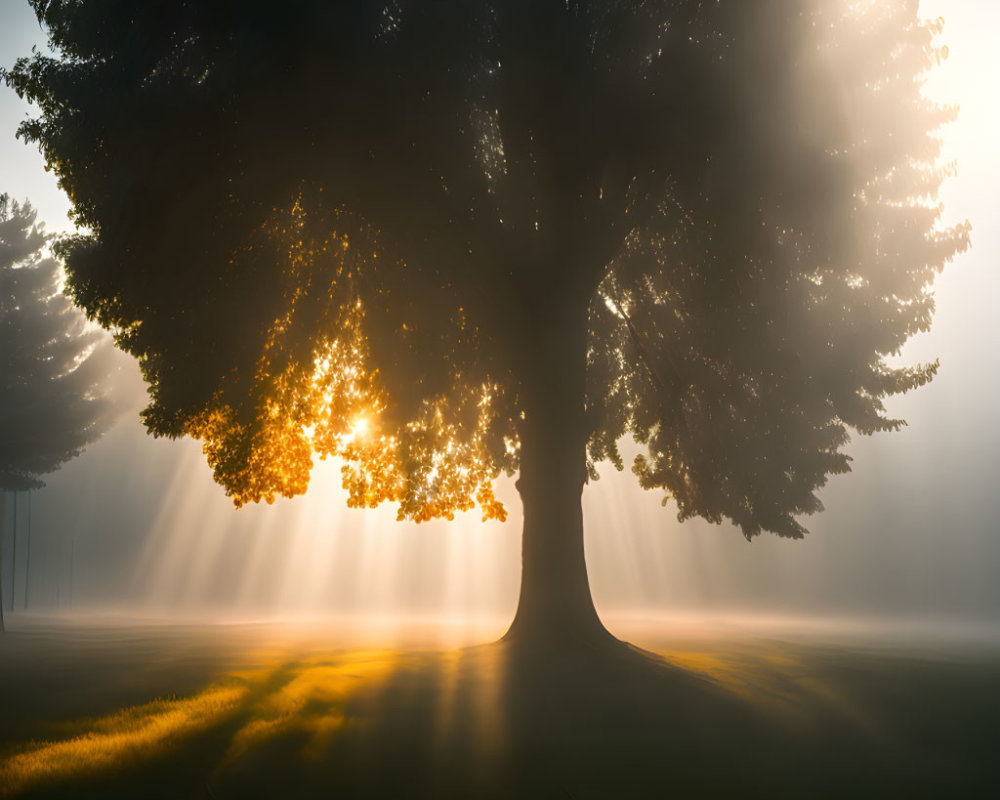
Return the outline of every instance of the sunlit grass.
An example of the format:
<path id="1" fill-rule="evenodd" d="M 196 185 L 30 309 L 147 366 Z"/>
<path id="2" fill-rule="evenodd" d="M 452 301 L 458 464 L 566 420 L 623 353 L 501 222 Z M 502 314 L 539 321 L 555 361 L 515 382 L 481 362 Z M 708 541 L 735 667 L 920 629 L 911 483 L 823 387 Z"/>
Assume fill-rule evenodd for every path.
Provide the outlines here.
<path id="1" fill-rule="evenodd" d="M 377 796 L 402 796 L 417 774 L 434 787 L 510 786 L 511 776 L 534 774 L 539 764 L 553 758 L 550 776 L 587 786 L 586 774 L 614 776 L 597 762 L 609 753 L 628 759 L 657 759 L 660 749 L 719 747 L 734 769 L 751 769 L 755 761 L 789 747 L 803 756 L 802 776 L 824 760 L 827 744 L 851 748 L 856 757 L 904 759 L 924 746 L 921 736 L 910 737 L 915 697 L 924 705 L 929 682 L 942 685 L 945 699 L 919 719 L 927 730 L 935 731 L 947 703 L 960 702 L 968 715 L 970 694 L 955 679 L 946 664 L 849 647 L 703 633 L 690 629 L 653 644 L 656 658 L 594 660 L 520 652 L 498 644 L 464 648 L 331 650 L 291 636 L 268 638 L 255 633 L 253 643 L 233 644 L 222 664 L 194 674 L 203 689 L 184 697 L 166 697 L 99 716 L 59 721 L 38 695 L 21 722 L 38 740 L 18 742 L 17 729 L 5 730 L 7 752 L 0 751 L 0 795 L 32 793 L 100 796 L 105 788 L 141 792 L 146 781 L 166 781 L 178 797 L 197 789 L 219 797 L 292 790 L 287 781 L 300 781 L 304 796 L 328 796 L 334 788 L 356 793 L 379 780 Z M 88 669 L 105 668 L 108 649 L 99 649 L 101 662 L 72 664 L 82 692 L 89 692 Z"/>
<path id="2" fill-rule="evenodd" d="M 212 686 L 189 698 L 173 700 L 156 700 L 150 703 L 121 710 L 105 717 L 78 724 L 85 732 L 65 740 L 36 744 L 0 763 L 0 785 L 5 793 L 14 793 L 39 783 L 61 781 L 116 768 L 127 763 L 139 761 L 164 752 L 174 744 L 198 731 L 208 728 L 235 709 L 248 692 L 249 686 Z"/>
<path id="3" fill-rule="evenodd" d="M 205 690 L 182 699 L 160 699 L 97 718 L 69 722 L 59 727 L 70 736 L 31 744 L 0 762 L 0 786 L 9 795 L 43 784 L 74 781 L 165 757 L 184 742 L 225 723 L 228 744 L 214 771 L 222 771 L 277 741 L 294 741 L 301 761 L 320 762 L 344 729 L 362 730 L 378 723 L 372 704 L 362 702 L 375 696 L 382 685 L 408 671 L 432 674 L 439 694 L 429 736 L 446 749 L 453 734 L 456 715 L 473 714 L 481 740 L 480 749 L 498 752 L 503 748 L 503 669 L 498 650 L 477 648 L 420 653 L 380 650 L 311 654 L 293 659 L 280 650 L 260 650 L 248 656 L 242 666 L 227 671 Z M 780 651 L 738 652 L 713 648 L 659 652 L 668 663 L 690 675 L 700 677 L 746 703 L 780 715 L 821 697 L 832 708 L 845 702 L 794 657 Z"/>
<path id="4" fill-rule="evenodd" d="M 290 661 L 280 650 L 257 651 L 241 667 L 225 672 L 212 686 L 188 698 L 160 699 L 97 718 L 70 722 L 61 727 L 69 737 L 31 744 L 0 763 L 0 785 L 10 794 L 41 784 L 67 781 L 111 771 L 167 755 L 173 747 L 224 722 L 230 723 L 227 748 L 216 769 L 222 769 L 252 755 L 271 741 L 294 738 L 304 761 L 320 761 L 346 726 L 360 728 L 378 721 L 350 706 L 367 692 L 370 697 L 384 684 L 407 669 L 433 671 L 440 694 L 432 730 L 427 733 L 446 747 L 461 702 L 477 717 L 484 748 L 502 748 L 502 659 L 482 648 L 473 651 L 453 650 L 421 654 L 384 650 L 367 650 L 330 654 L 314 654 Z M 781 653 L 760 653 L 750 656 L 717 651 L 677 650 L 661 654 L 669 664 L 709 681 L 751 704 L 794 707 L 803 694 L 827 694 L 835 702 L 829 689 L 813 679 L 811 691 L 802 680 L 803 664 Z"/>
<path id="5" fill-rule="evenodd" d="M 226 760 L 235 760 L 270 739 L 294 732 L 306 735 L 308 742 L 301 755 L 312 760 L 319 758 L 348 718 L 345 706 L 350 699 L 363 688 L 372 689 L 390 675 L 397 662 L 397 655 L 391 651 L 351 652 L 334 662 L 321 658 L 310 659 L 289 669 L 286 682 L 262 696 L 249 711 L 249 719 L 233 737 Z"/>
<path id="6" fill-rule="evenodd" d="M 312 760 L 321 756 L 347 718 L 346 703 L 363 689 L 372 689 L 393 671 L 397 655 L 390 651 L 362 651 L 285 663 L 277 662 L 275 652 L 256 655 L 249 666 L 224 673 L 212 686 L 192 696 L 179 699 L 158 699 L 142 705 L 125 708 L 103 717 L 73 721 L 59 727 L 72 733 L 68 738 L 32 743 L 0 762 L 0 789 L 4 795 L 14 794 L 41 784 L 70 781 L 138 764 L 168 754 L 173 747 L 228 720 L 238 724 L 222 764 L 230 763 L 274 738 L 301 733 L 308 738 L 301 755 Z"/>
<path id="7" fill-rule="evenodd" d="M 819 717 L 826 719 L 837 718 L 871 732 L 875 731 L 874 721 L 851 697 L 849 692 L 838 686 L 785 645 L 777 643 L 758 643 L 752 651 L 739 648 L 704 650 L 671 650 L 658 653 L 668 663 L 689 673 L 706 679 L 742 702 L 773 718 L 794 726 L 808 725 L 810 721 Z"/>

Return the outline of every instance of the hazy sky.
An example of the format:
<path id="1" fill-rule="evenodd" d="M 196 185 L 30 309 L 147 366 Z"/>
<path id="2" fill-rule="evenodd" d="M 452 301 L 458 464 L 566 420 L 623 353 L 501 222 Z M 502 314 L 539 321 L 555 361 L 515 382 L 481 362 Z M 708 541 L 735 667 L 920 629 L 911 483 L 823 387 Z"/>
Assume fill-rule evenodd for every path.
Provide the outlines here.
<path id="1" fill-rule="evenodd" d="M 833 479 L 822 495 L 827 511 L 806 521 L 812 532 L 804 542 L 790 542 L 766 534 L 748 545 L 734 528 L 693 521 L 681 525 L 655 494 L 641 492 L 631 475 L 605 470 L 606 478 L 585 491 L 586 544 L 594 597 L 600 609 L 701 610 L 942 615 L 996 619 L 1000 610 L 1000 486 L 999 337 L 994 310 L 1000 290 L 996 186 L 1000 185 L 1000 122 L 995 98 L 1000 69 L 994 37 L 1000 26 L 1000 4 L 967 0 L 921 0 L 923 16 L 944 16 L 949 58 L 928 83 L 928 94 L 961 105 L 960 120 L 944 129 L 945 160 L 958 159 L 958 172 L 943 191 L 947 220 L 971 220 L 973 248 L 947 268 L 936 284 L 938 308 L 933 330 L 907 345 L 904 361 L 941 360 L 940 374 L 930 386 L 890 402 L 889 411 L 910 421 L 902 433 L 854 440 L 854 472 Z M 500 486 L 513 512 L 508 523 L 480 524 L 476 512 L 453 523 L 397 524 L 393 509 L 347 510 L 334 464 L 317 470 L 308 497 L 235 511 L 214 482 L 196 443 L 153 440 L 144 433 L 134 407 L 106 437 L 50 479 L 32 498 L 32 600 L 37 606 L 74 596 L 76 605 L 129 603 L 147 607 L 211 607 L 287 611 L 415 609 L 456 615 L 513 613 L 519 572 L 520 513 L 511 485 Z M 31 109 L 0 87 L 0 191 L 31 200 L 50 231 L 69 231 L 68 204 L 35 150 L 14 139 L 14 129 Z M 44 39 L 25 2 L 0 0 L 0 64 L 7 66 Z M 134 366 L 120 379 L 130 397 L 141 391 Z M 24 586 L 24 546 L 20 546 L 17 581 Z M 19 536 L 26 537 L 26 505 L 20 506 Z M 71 552 L 76 566 L 72 588 L 69 581 Z M 9 556 L 11 510 L 8 502 L 7 560 Z"/>

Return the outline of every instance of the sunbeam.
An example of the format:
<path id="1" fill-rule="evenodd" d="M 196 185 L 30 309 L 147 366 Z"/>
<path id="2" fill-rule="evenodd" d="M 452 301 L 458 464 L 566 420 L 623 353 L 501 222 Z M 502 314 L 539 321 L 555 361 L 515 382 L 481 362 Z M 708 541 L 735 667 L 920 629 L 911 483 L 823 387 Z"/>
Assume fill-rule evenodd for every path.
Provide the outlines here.
<path id="1" fill-rule="evenodd" d="M 208 3 L 11 0 L 0 4 L 0 733 L 0 794 L 4 797 L 257 797 L 524 798 L 997 796 L 1000 716 L 1000 403 L 996 302 L 1000 289 L 1000 103 L 999 4 L 965 0 L 674 0 L 667 2 L 420 0 L 243 0 L 236 15 Z"/>

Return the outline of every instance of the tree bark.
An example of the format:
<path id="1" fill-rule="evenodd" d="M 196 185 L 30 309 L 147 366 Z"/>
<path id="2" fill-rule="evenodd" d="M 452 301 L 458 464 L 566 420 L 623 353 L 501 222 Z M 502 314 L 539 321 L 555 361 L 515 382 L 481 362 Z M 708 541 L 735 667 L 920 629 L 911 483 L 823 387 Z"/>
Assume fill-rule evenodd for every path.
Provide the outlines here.
<path id="1" fill-rule="evenodd" d="M 524 416 L 520 424 L 520 474 L 516 485 L 523 502 L 522 571 L 518 609 L 503 641 L 564 647 L 568 645 L 600 646 L 617 642 L 599 620 L 591 595 L 585 561 L 581 497 L 586 478 L 585 376 L 586 360 L 585 304 L 579 317 L 550 313 L 533 328 L 521 381 Z"/>

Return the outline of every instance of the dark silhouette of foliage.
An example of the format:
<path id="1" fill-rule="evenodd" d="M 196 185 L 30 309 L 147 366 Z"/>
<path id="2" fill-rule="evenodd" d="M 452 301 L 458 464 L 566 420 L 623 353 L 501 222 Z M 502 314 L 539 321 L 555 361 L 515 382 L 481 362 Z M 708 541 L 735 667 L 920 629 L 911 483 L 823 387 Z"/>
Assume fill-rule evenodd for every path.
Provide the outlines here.
<path id="1" fill-rule="evenodd" d="M 929 381 L 936 364 L 897 369 L 886 361 L 932 318 L 931 279 L 967 243 L 968 227 L 938 228 L 939 147 L 933 131 L 955 114 L 920 97 L 921 78 L 940 55 L 931 42 L 939 24 L 918 21 L 915 2 L 859 4 L 814 0 L 629 2 L 568 0 L 236 3 L 31 0 L 59 55 L 19 60 L 6 81 L 42 109 L 19 133 L 39 146 L 74 203 L 76 219 L 93 232 L 61 243 L 74 299 L 140 361 L 153 398 L 143 418 L 154 435 L 200 437 L 217 477 L 238 504 L 306 491 L 313 454 L 341 456 L 352 505 L 397 501 L 401 518 L 427 519 L 480 505 L 485 517 L 504 517 L 490 487 L 495 476 L 519 470 L 525 521 L 522 605 L 556 606 L 552 619 L 590 605 L 583 560 L 579 492 L 600 459 L 624 467 L 617 442 L 630 433 L 646 450 L 632 467 L 642 485 L 676 501 L 680 517 L 730 518 L 749 539 L 763 530 L 798 538 L 829 474 L 848 471 L 847 433 L 894 429 L 902 423 L 884 415 L 883 398 Z"/>
<path id="2" fill-rule="evenodd" d="M 36 213 L 27 203 L 22 205 L 0 194 L 0 490 L 21 491 L 43 487 L 41 476 L 55 470 L 102 434 L 112 418 L 113 407 L 108 392 L 112 349 L 105 333 L 88 325 L 83 315 L 60 290 L 62 271 L 57 261 L 43 251 L 49 237 L 35 223 Z"/>
<path id="3" fill-rule="evenodd" d="M 112 349 L 106 333 L 88 326 L 83 315 L 60 290 L 62 271 L 57 261 L 43 251 L 49 238 L 35 222 L 36 214 L 28 203 L 18 204 L 3 193 L 0 197 L 0 549 L 3 542 L 4 492 L 14 492 L 14 535 L 11 591 L 15 591 L 17 528 L 17 492 L 44 487 L 41 476 L 55 470 L 100 436 L 111 422 L 114 408 L 108 393 Z M 0 606 L 0 632 L 3 628 L 3 614 Z M 30 526 L 28 558 L 30 568 Z M 3 572 L 0 552 L 0 578 Z M 12 608 L 17 597 L 12 593 Z"/>

